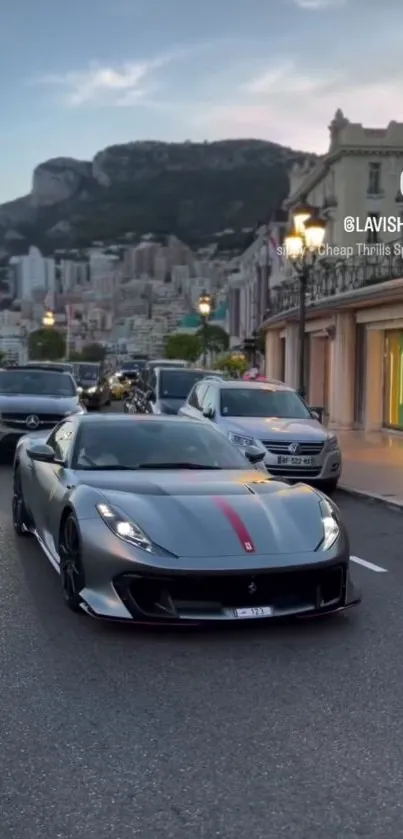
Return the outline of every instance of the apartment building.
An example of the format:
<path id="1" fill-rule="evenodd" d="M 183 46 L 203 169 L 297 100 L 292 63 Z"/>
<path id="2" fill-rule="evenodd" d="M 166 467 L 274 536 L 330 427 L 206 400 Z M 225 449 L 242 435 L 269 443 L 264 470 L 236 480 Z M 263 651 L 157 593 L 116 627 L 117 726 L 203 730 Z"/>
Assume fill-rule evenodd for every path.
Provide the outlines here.
<path id="1" fill-rule="evenodd" d="M 302 201 L 318 209 L 326 222 L 324 249 L 309 277 L 306 299 L 305 353 L 306 367 L 305 373 L 309 402 L 326 407 L 332 423 L 343 428 L 403 428 L 403 236 L 398 224 L 403 217 L 403 196 L 400 190 L 400 174 L 403 169 L 403 123 L 392 122 L 385 128 L 368 128 L 350 121 L 338 110 L 329 128 L 330 140 L 328 152 L 314 165 L 294 167 L 286 206 L 291 216 L 294 208 Z M 266 334 L 266 373 L 296 387 L 300 349 L 298 333 L 299 311 L 299 280 L 291 265 L 286 263 L 280 283 L 271 291 L 268 309 L 262 325 Z M 358 221 L 361 229 L 350 233 L 344 228 L 346 216 Z M 388 217 L 395 219 L 395 224 L 377 231 L 376 221 Z"/>

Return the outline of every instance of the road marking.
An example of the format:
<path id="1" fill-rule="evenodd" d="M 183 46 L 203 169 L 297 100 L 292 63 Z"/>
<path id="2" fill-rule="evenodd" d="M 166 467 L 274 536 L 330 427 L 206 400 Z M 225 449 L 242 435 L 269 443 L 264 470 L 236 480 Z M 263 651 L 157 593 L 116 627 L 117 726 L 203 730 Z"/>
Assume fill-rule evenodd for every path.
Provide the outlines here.
<path id="1" fill-rule="evenodd" d="M 352 555 L 350 558 L 351 561 L 377 573 L 387 573 L 388 569 L 379 566 L 369 562 L 361 558 Z"/>

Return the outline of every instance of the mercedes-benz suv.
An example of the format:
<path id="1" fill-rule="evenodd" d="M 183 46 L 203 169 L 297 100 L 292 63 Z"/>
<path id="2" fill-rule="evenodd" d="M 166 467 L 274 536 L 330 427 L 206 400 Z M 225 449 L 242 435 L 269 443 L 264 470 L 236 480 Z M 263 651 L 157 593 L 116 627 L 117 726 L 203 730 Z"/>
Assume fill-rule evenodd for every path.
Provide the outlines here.
<path id="1" fill-rule="evenodd" d="M 75 381 L 70 373 L 55 369 L 36 368 L 32 365 L 0 370 L 0 454 L 12 452 L 19 438 L 27 433 L 42 432 L 51 429 L 68 415 L 86 412 L 80 402 Z"/>

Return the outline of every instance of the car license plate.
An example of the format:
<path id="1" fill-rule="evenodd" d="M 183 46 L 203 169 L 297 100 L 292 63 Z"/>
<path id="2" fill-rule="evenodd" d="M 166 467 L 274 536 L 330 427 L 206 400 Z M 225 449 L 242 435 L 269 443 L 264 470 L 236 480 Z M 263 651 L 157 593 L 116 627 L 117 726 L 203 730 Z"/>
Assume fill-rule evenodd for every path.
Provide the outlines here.
<path id="1" fill-rule="evenodd" d="M 286 456 L 278 456 L 278 465 L 297 466 L 313 466 L 313 457 Z"/>
<path id="2" fill-rule="evenodd" d="M 262 618 L 269 617 L 273 616 L 274 612 L 272 607 L 267 606 L 265 607 L 258 607 L 235 609 L 234 612 L 234 617 L 241 619 Z"/>

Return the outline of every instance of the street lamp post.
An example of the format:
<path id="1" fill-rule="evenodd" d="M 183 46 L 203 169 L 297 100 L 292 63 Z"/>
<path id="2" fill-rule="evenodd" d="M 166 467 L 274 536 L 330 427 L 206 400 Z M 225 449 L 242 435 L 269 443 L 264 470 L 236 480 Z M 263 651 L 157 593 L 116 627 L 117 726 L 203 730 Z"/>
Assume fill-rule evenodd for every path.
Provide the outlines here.
<path id="1" fill-rule="evenodd" d="M 324 240 L 326 226 L 326 222 L 320 218 L 317 209 L 306 204 L 302 204 L 295 208 L 293 215 L 293 225 L 285 237 L 285 254 L 292 264 L 298 276 L 299 282 L 299 325 L 298 338 L 299 352 L 298 375 L 298 392 L 304 400 L 306 396 L 305 367 L 305 338 L 306 316 L 306 293 L 310 275 Z"/>
<path id="2" fill-rule="evenodd" d="M 207 367 L 207 354 L 208 332 L 208 323 L 212 308 L 212 301 L 211 297 L 208 293 L 204 292 L 200 296 L 198 302 L 198 309 L 202 323 L 202 334 L 203 356 L 203 366 Z"/>

